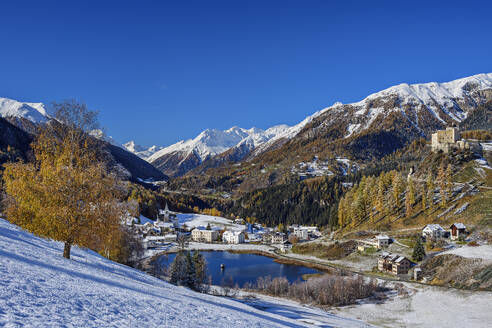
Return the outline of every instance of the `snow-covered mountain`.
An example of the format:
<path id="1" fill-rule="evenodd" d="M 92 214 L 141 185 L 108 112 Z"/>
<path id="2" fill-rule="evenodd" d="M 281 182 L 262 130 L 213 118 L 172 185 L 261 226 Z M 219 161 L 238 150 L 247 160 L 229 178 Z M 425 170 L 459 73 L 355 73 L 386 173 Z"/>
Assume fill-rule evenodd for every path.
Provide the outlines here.
<path id="1" fill-rule="evenodd" d="M 444 83 L 434 82 L 410 85 L 405 83 L 397 85 L 370 95 L 361 101 L 356 103 L 344 105 L 339 103 L 325 110 L 343 114 L 351 113 L 352 117 L 346 129 L 346 138 L 370 127 L 377 117 L 386 116 L 394 112 L 400 113 L 408 122 L 425 135 L 429 132 L 429 123 L 445 125 L 462 122 L 468 115 L 470 110 L 490 99 L 490 90 L 492 86 L 492 73 L 480 74 Z M 352 110 L 347 111 L 349 106 Z"/>
<path id="2" fill-rule="evenodd" d="M 154 145 L 150 147 L 147 147 L 136 144 L 133 140 L 122 145 L 128 151 L 136 155 L 145 160 L 146 160 L 151 156 L 157 152 L 163 149 L 164 147 Z"/>
<path id="3" fill-rule="evenodd" d="M 256 128 L 247 129 L 241 128 L 236 126 L 224 131 L 213 129 L 207 129 L 193 139 L 184 140 L 156 152 L 146 159 L 167 174 L 175 176 L 181 175 L 194 168 L 212 157 L 225 152 L 235 147 L 238 147 L 249 152 L 264 143 L 274 138 L 279 134 L 283 133 L 289 127 L 285 125 L 280 125 L 264 130 Z"/>
<path id="4" fill-rule="evenodd" d="M 492 73 L 480 74 L 444 83 L 433 82 L 418 84 L 411 84 L 403 83 L 372 94 L 357 103 L 344 104 L 337 102 L 331 106 L 321 110 L 308 117 L 298 124 L 288 129 L 260 147 L 255 152 L 259 153 L 265 150 L 279 139 L 291 139 L 299 134 L 303 128 L 313 121 L 319 121 L 314 123 L 326 126 L 339 124 L 340 120 L 333 116 L 343 117 L 345 121 L 350 121 L 346 125 L 346 137 L 359 133 L 371 126 L 379 116 L 387 116 L 394 112 L 401 113 L 413 126 L 426 132 L 424 127 L 430 119 L 444 125 L 462 122 L 467 116 L 470 110 L 492 98 L 489 93 L 492 86 Z"/>
<path id="5" fill-rule="evenodd" d="M 395 129 L 397 134 L 402 134 L 392 147 L 400 145 L 408 140 L 421 136 L 427 137 L 430 133 L 453 123 L 458 124 L 464 121 L 476 107 L 492 99 L 492 73 L 476 75 L 444 83 L 400 84 L 370 95 L 359 102 L 348 104 L 336 103 L 309 116 L 294 126 L 281 125 L 265 130 L 252 128 L 248 130 L 236 127 L 223 131 L 207 129 L 194 139 L 179 142 L 154 153 L 146 159 L 164 172 L 173 176 L 181 175 L 205 162 L 203 168 L 213 167 L 229 161 L 237 161 L 247 158 L 252 158 L 270 150 L 279 148 L 286 142 L 295 138 L 312 139 L 322 135 L 331 139 L 348 138 L 369 130 L 377 131 Z"/>
<path id="6" fill-rule="evenodd" d="M 35 103 L 21 102 L 14 100 L 0 97 L 0 116 L 5 118 L 8 117 L 23 118 L 28 120 L 34 123 L 40 123 L 45 122 L 49 119 L 49 115 L 48 110 L 46 105 L 42 103 Z"/>

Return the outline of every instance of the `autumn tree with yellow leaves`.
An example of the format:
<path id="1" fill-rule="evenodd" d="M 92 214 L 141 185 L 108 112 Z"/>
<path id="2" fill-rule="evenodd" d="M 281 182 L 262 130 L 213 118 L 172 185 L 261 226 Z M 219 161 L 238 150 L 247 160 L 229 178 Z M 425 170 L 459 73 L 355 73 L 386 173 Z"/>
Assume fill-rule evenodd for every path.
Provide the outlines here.
<path id="1" fill-rule="evenodd" d="M 41 128 L 32 146 L 36 160 L 31 163 L 9 163 L 5 165 L 4 178 L 5 190 L 7 194 L 6 213 L 10 221 L 35 234 L 64 242 L 63 256 L 69 260 L 71 248 L 74 244 L 95 249 L 107 257 L 114 258 L 120 256 L 121 248 L 114 247 L 122 242 L 124 232 L 121 226 L 121 218 L 128 213 L 127 204 L 120 202 L 124 194 L 124 189 L 113 175 L 109 174 L 105 165 L 105 152 L 101 147 L 101 142 L 90 136 L 88 132 L 97 127 L 97 113 L 89 110 L 85 105 L 74 102 L 54 104 L 55 115 L 53 120 Z"/>

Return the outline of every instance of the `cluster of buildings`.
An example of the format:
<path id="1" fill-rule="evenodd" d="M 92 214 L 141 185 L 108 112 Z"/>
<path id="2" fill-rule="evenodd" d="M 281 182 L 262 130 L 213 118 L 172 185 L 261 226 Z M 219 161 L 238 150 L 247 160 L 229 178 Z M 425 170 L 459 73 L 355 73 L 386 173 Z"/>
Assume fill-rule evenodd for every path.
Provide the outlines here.
<path id="1" fill-rule="evenodd" d="M 425 239 L 429 238 L 432 239 L 450 238 L 452 240 L 456 240 L 460 239 L 460 236 L 464 238 L 467 234 L 466 226 L 462 223 L 453 223 L 448 230 L 443 229 L 440 224 L 429 224 L 424 227 L 422 231 L 422 237 Z"/>
<path id="2" fill-rule="evenodd" d="M 224 227 L 210 226 L 205 227 L 201 226 L 189 228 L 184 224 L 180 225 L 176 213 L 169 210 L 168 203 L 164 209 L 159 210 L 156 220 L 150 220 L 141 215 L 140 219 L 129 216 L 126 222 L 127 225 L 132 227 L 136 235 L 140 236 L 144 242 L 145 248 L 152 248 L 167 243 L 173 242 L 177 240 L 179 235 L 189 236 L 192 241 L 208 243 L 221 242 L 229 244 L 239 244 L 247 242 L 245 241 L 262 243 L 283 245 L 288 244 L 289 236 L 294 236 L 298 242 L 318 238 L 321 234 L 316 226 L 307 226 L 293 225 L 289 226 L 286 233 L 277 230 L 273 228 L 264 227 L 260 224 L 250 224 L 241 219 L 236 219 L 233 223 L 237 226 L 228 231 Z"/>
<path id="3" fill-rule="evenodd" d="M 316 226 L 304 226 L 295 224 L 288 226 L 289 235 L 293 235 L 294 236 L 300 241 L 315 239 L 321 236 L 321 234 Z"/>
<path id="4" fill-rule="evenodd" d="M 126 225 L 132 228 L 135 234 L 143 239 L 145 248 L 151 248 L 161 243 L 168 242 L 172 242 L 177 240 L 179 227 L 178 226 L 178 221 L 175 213 L 170 211 L 167 204 L 166 205 L 164 210 L 160 209 L 155 222 L 142 216 L 139 218 L 129 216 L 126 220 Z"/>
<path id="5" fill-rule="evenodd" d="M 378 259 L 378 270 L 396 275 L 407 274 L 412 264 L 410 260 L 403 256 L 386 252 L 382 252 Z M 448 230 L 443 229 L 440 224 L 427 224 L 422 230 L 422 237 L 425 239 L 436 239 L 449 238 L 452 240 L 456 240 L 467 235 L 466 226 L 462 223 L 453 223 Z M 386 247 L 390 242 L 391 238 L 385 235 L 377 235 L 374 240 L 364 243 L 371 244 L 379 249 Z M 421 277 L 421 269 L 417 268 L 414 271 L 414 279 L 419 280 Z"/>

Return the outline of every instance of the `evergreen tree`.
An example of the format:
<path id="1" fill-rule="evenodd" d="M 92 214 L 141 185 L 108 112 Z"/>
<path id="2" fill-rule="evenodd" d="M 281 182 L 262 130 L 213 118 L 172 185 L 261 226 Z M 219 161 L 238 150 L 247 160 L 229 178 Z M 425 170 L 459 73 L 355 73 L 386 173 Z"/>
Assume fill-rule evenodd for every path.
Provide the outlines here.
<path id="1" fill-rule="evenodd" d="M 184 277 L 184 280 L 183 285 L 186 286 L 191 289 L 195 290 L 197 289 L 196 272 L 194 263 L 192 257 L 191 252 L 187 251 L 186 254 L 186 273 Z"/>
<path id="2" fill-rule="evenodd" d="M 338 209 L 338 227 L 342 230 L 343 230 L 345 218 L 345 197 L 342 197 L 339 202 Z"/>
<path id="3" fill-rule="evenodd" d="M 195 269 L 196 279 L 195 277 L 196 285 L 197 289 L 198 289 L 207 282 L 207 265 L 205 259 L 201 253 L 197 251 L 195 251 L 193 255 L 193 261 Z"/>
<path id="4" fill-rule="evenodd" d="M 441 206 L 444 207 L 445 207 L 447 202 L 446 187 L 446 179 L 445 174 L 444 161 L 442 161 L 438 172 L 438 176 L 437 178 L 439 183 L 441 200 Z"/>
<path id="5" fill-rule="evenodd" d="M 187 272 L 186 254 L 185 256 L 186 251 L 179 251 L 176 255 L 171 265 L 169 274 L 170 276 L 170 281 L 172 284 L 179 285 L 184 285 L 185 283 L 185 279 Z"/>
<path id="6" fill-rule="evenodd" d="M 421 237 L 418 237 L 418 238 L 414 247 L 412 257 L 414 261 L 422 261 L 425 257 L 426 255 L 425 250 Z"/>
<path id="7" fill-rule="evenodd" d="M 449 197 L 451 196 L 452 190 L 452 168 L 450 162 L 447 166 L 445 174 L 446 184 L 446 192 Z"/>
<path id="8" fill-rule="evenodd" d="M 434 194 L 435 186 L 432 171 L 429 171 L 429 173 L 427 177 L 427 195 L 426 195 L 428 199 L 429 207 L 432 208 L 434 204 Z"/>
<path id="9" fill-rule="evenodd" d="M 427 186 L 424 182 L 421 187 L 421 193 L 422 197 L 421 200 L 422 206 L 422 210 L 425 211 L 427 206 Z"/>

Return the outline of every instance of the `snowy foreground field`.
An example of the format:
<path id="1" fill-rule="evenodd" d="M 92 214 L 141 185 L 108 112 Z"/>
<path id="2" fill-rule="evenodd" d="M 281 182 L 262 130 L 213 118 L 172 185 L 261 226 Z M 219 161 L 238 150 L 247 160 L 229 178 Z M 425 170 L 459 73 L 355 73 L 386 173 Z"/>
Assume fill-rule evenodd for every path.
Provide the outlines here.
<path id="1" fill-rule="evenodd" d="M 485 327 L 492 322 L 492 293 L 459 291 L 433 287 L 408 285 L 409 295 L 393 297 L 382 304 L 367 303 L 354 306 L 332 309 L 331 313 L 289 301 L 265 296 L 239 301 L 196 293 L 183 288 L 174 286 L 134 269 L 112 262 L 90 251 L 73 247 L 71 261 L 62 257 L 63 244 L 35 237 L 0 218 L 0 327 L 375 327 Z"/>
<path id="2" fill-rule="evenodd" d="M 62 258 L 63 244 L 37 238 L 0 218 L 0 327 L 210 327 L 309 327 L 310 325 L 302 322 L 304 317 L 299 315 L 295 318 L 259 310 L 248 305 L 228 299 L 196 293 L 183 288 L 174 286 L 137 270 L 112 262 L 90 251 L 73 247 L 71 261 Z M 366 326 L 356 321 L 326 314 L 341 322 L 343 327 Z"/>

